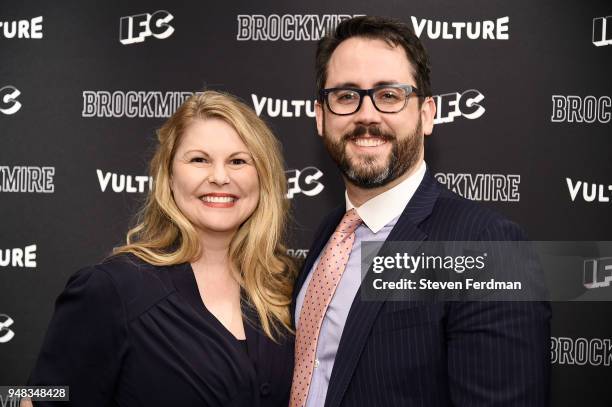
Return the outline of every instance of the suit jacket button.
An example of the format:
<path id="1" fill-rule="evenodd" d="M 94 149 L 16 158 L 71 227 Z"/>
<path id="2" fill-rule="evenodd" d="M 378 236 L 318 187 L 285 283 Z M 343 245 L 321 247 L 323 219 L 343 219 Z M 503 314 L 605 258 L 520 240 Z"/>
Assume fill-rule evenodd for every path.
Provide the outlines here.
<path id="1" fill-rule="evenodd" d="M 260 393 L 262 396 L 266 396 L 270 394 L 270 384 L 266 382 L 266 383 L 261 384 L 260 389 Z"/>

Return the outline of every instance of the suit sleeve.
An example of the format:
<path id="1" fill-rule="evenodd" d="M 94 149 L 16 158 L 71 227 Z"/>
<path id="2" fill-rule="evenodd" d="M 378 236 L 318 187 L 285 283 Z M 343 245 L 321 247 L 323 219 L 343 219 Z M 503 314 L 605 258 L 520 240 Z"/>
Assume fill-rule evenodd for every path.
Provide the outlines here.
<path id="1" fill-rule="evenodd" d="M 549 405 L 550 370 L 550 322 L 551 316 L 550 303 L 541 301 L 505 302 L 482 301 L 446 304 L 449 309 L 447 325 L 448 367 L 451 398 L 454 406 L 518 406 L 527 407 L 534 406 L 543 407 Z M 480 240 L 498 241 L 525 240 L 525 234 L 517 225 L 506 220 L 499 220 L 481 233 Z"/>
<path id="2" fill-rule="evenodd" d="M 54 385 L 69 386 L 70 402 L 34 402 L 34 406 L 83 406 L 92 407 L 109 405 L 112 399 L 122 361 L 127 349 L 127 332 L 124 308 L 114 282 L 106 272 L 93 267 L 83 269 L 71 277 L 65 289 L 57 300 L 54 314 L 49 326 L 36 364 L 30 376 L 29 385 Z"/>

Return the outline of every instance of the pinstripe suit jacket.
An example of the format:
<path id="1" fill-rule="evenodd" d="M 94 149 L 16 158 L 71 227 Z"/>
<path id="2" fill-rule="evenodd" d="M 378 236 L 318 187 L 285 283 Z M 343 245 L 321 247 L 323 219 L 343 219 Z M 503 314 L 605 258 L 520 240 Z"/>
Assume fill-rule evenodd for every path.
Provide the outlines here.
<path id="1" fill-rule="evenodd" d="M 406 301 L 362 301 L 359 291 L 353 302 L 343 331 L 330 380 L 325 407 L 392 406 L 547 406 L 549 398 L 550 356 L 550 305 L 543 302 L 472 302 L 418 303 Z M 387 241 L 416 241 L 525 240 L 525 235 L 518 226 L 495 213 L 456 195 L 437 182 L 428 169 L 422 182 L 388 237 Z M 317 233 L 294 290 L 294 302 L 313 264 L 344 214 L 344 207 L 339 207 L 324 219 Z"/>

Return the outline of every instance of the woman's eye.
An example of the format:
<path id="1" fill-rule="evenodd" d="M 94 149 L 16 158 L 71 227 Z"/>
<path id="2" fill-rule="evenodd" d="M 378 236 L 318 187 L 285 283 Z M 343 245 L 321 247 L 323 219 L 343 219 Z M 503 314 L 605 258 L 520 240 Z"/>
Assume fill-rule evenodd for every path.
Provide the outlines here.
<path id="1" fill-rule="evenodd" d="M 235 158 L 231 160 L 230 159 L 230 164 L 235 165 L 242 165 L 247 163 L 247 161 L 241 158 Z"/>
<path id="2" fill-rule="evenodd" d="M 206 158 L 202 157 L 194 157 L 190 159 L 190 163 L 206 163 L 209 161 Z"/>

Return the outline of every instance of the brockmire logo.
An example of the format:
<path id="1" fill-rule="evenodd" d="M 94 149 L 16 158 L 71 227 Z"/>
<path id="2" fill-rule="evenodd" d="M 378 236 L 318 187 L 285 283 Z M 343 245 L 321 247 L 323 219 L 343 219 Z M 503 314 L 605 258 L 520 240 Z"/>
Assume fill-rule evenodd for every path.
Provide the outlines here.
<path id="1" fill-rule="evenodd" d="M 517 174 L 478 174 L 456 173 L 436 173 L 435 178 L 441 183 L 451 190 L 467 199 L 478 201 L 487 201 L 516 202 L 520 201 L 520 194 L 519 189 L 521 176 Z"/>
<path id="2" fill-rule="evenodd" d="M 612 338 L 588 338 L 580 337 L 576 338 L 566 337 L 551 337 L 551 363 L 561 365 L 575 365 L 582 366 L 586 365 L 595 366 L 608 366 L 612 365 Z"/>
<path id="3" fill-rule="evenodd" d="M 181 104 L 188 98 L 198 92 L 172 91 L 163 92 L 161 91 L 122 91 L 86 90 L 82 92 L 83 104 L 82 117 L 87 118 L 95 117 L 102 118 L 119 118 L 123 117 L 134 118 L 165 118 L 170 117 Z"/>
<path id="4" fill-rule="evenodd" d="M 0 166 L 0 192 L 33 193 L 54 193 L 54 183 L 55 167 L 23 166 Z"/>
<path id="5" fill-rule="evenodd" d="M 241 14 L 237 16 L 237 33 L 236 40 L 241 41 L 313 41 L 318 40 L 331 30 L 332 30 L 342 21 L 360 15 L 338 14 L 317 15 L 311 14 L 288 14 L 280 15 L 276 14 L 266 15 L 255 14 L 251 15 Z"/>
<path id="6" fill-rule="evenodd" d="M 567 95 L 552 95 L 552 111 L 551 122 L 586 123 L 592 123 L 596 122 L 603 123 L 609 123 L 612 117 L 612 98 L 608 96 L 595 96 L 591 95 L 587 96 Z"/>

